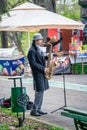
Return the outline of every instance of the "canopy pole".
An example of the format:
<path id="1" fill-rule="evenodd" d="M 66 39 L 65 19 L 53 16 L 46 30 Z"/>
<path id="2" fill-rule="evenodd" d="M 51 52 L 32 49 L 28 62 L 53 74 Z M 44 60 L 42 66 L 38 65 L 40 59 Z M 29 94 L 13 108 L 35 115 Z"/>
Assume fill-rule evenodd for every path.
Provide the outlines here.
<path id="1" fill-rule="evenodd" d="M 30 32 L 28 32 L 28 48 L 30 48 Z"/>

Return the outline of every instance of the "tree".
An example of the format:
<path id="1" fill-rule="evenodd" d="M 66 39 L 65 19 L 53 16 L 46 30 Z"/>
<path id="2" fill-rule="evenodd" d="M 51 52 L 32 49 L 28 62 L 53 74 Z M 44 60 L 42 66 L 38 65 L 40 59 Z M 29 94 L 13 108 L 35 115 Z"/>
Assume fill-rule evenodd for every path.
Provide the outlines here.
<path id="1" fill-rule="evenodd" d="M 57 13 L 65 16 L 72 19 L 76 20 L 80 20 L 80 6 L 78 4 L 78 0 L 58 0 L 57 3 Z"/>
<path id="2" fill-rule="evenodd" d="M 2 14 L 7 12 L 7 0 L 0 0 L 0 19 L 1 17 Z"/>
<path id="3" fill-rule="evenodd" d="M 0 0 L 0 21 L 1 19 L 2 14 L 7 12 L 7 0 Z M 6 32 L 2 32 L 1 35 L 2 47 L 6 48 L 7 46 L 8 48 L 7 39 L 7 34 L 6 36 L 7 33 Z"/>
<path id="4" fill-rule="evenodd" d="M 55 0 L 33 0 L 33 4 L 34 2 L 36 4 L 44 7 L 48 10 L 52 12 L 56 12 L 56 4 Z"/>
<path id="5" fill-rule="evenodd" d="M 31 2 L 31 0 L 8 0 L 8 8 L 11 9 L 25 2 Z"/>

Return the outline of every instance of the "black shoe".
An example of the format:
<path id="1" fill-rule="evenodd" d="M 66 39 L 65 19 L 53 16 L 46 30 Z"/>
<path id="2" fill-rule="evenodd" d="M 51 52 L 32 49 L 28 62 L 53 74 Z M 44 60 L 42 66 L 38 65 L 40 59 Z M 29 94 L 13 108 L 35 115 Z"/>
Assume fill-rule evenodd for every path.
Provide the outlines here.
<path id="1" fill-rule="evenodd" d="M 32 110 L 30 113 L 30 115 L 35 116 L 40 116 L 42 115 L 35 110 Z"/>
<path id="2" fill-rule="evenodd" d="M 48 112 L 38 111 L 38 113 L 42 115 L 46 115 L 47 113 Z"/>

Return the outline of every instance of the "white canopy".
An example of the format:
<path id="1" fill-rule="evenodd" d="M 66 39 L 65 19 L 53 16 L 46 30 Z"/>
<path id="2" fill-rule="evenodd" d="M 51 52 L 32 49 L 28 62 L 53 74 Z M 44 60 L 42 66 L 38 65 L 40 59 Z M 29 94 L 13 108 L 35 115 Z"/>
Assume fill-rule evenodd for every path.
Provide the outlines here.
<path id="1" fill-rule="evenodd" d="M 21 5 L 15 8 L 14 8 L 9 12 L 10 16 L 4 15 L 3 14 L 2 20 L 0 24 L 0 31 L 33 31 L 43 29 L 53 28 L 68 29 L 82 29 L 84 28 L 84 24 L 80 23 L 82 22 L 77 22 L 68 18 L 65 17 L 49 11 L 44 8 L 41 7 L 31 3 L 27 2 L 27 3 Z"/>

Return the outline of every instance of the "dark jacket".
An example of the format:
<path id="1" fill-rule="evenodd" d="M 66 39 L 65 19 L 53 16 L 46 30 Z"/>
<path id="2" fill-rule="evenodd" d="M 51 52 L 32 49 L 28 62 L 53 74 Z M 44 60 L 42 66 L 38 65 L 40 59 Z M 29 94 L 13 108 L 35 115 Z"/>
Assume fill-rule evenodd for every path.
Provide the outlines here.
<path id="1" fill-rule="evenodd" d="M 43 91 L 48 89 L 49 87 L 48 81 L 45 77 L 44 68 L 45 70 L 45 59 L 43 53 L 41 54 L 38 49 L 36 45 L 35 44 L 34 42 L 29 50 L 27 57 L 31 68 L 34 82 L 34 89 L 37 91 Z"/>

